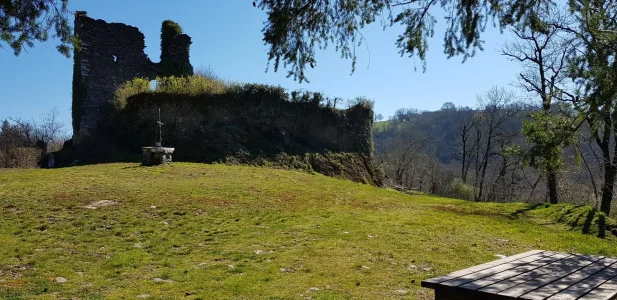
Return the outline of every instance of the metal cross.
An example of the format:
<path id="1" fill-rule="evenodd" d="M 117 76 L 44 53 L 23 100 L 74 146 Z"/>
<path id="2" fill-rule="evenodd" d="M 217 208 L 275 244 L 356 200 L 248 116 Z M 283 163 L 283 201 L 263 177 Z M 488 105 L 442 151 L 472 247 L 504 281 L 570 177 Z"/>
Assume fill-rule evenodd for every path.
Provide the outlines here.
<path id="1" fill-rule="evenodd" d="M 160 107 L 158 111 L 159 117 L 157 121 L 157 124 L 159 128 L 159 130 L 156 135 L 155 142 L 155 146 L 160 147 L 162 146 L 162 126 L 164 125 L 161 121 Z"/>

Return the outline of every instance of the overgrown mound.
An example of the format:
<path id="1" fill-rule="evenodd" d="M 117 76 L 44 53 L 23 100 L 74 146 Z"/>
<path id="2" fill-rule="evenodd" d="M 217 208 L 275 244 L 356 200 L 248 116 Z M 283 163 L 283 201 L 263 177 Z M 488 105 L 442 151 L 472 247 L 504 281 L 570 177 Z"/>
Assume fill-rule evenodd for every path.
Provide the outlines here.
<path id="1" fill-rule="evenodd" d="M 243 160 L 242 157 L 234 156 L 226 158 L 225 163 L 233 165 L 236 164 L 244 164 L 277 168 L 302 170 L 310 173 L 315 172 L 332 177 L 346 179 L 356 182 L 379 186 L 383 186 L 383 174 L 380 168 L 375 165 L 370 157 L 356 153 L 335 153 L 327 151 L 324 153 L 307 153 L 303 155 L 294 155 L 280 154 L 270 158 L 264 157 L 260 157 L 250 160 Z"/>
<path id="2" fill-rule="evenodd" d="M 364 98 L 358 98 L 348 103 L 348 109 L 336 109 L 338 99 L 329 99 L 318 93 L 300 92 L 287 93 L 282 87 L 254 84 L 225 84 L 219 81 L 198 76 L 180 77 L 158 78 L 155 90 L 151 90 L 149 80 L 135 79 L 117 90 L 110 106 L 110 122 L 102 126 L 108 138 L 105 143 L 114 146 L 118 151 L 139 154 L 142 146 L 153 145 L 160 111 L 162 126 L 163 145 L 176 148 L 174 159 L 179 161 L 245 163 L 302 169 L 321 173 L 330 176 L 346 178 L 354 181 L 382 185 L 381 174 L 373 164 L 372 122 L 373 116 L 372 103 Z"/>
<path id="3" fill-rule="evenodd" d="M 617 221 L 608 217 L 603 213 L 598 211 L 590 206 L 578 206 L 567 204 L 547 205 L 539 205 L 530 211 L 532 216 L 536 215 L 551 219 L 559 223 L 569 226 L 571 230 L 580 232 L 584 234 L 588 234 L 597 236 L 603 238 L 609 235 L 617 236 Z"/>

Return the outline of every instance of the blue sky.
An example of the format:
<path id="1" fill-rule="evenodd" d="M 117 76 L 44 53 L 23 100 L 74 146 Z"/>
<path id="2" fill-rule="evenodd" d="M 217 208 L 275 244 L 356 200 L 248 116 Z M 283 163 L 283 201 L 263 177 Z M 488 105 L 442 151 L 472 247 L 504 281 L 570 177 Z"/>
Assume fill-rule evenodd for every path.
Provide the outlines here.
<path id="1" fill-rule="evenodd" d="M 93 18 L 137 26 L 145 35 L 147 55 L 155 62 L 159 60 L 160 27 L 163 20 L 170 19 L 180 24 L 185 32 L 192 37 L 191 62 L 195 68 L 211 66 L 221 78 L 235 81 L 264 83 L 283 86 L 288 89 L 305 89 L 347 99 L 365 95 L 375 101 L 375 111 L 387 118 L 398 108 L 417 108 L 421 110 L 438 110 L 444 102 L 452 102 L 457 105 L 474 106 L 477 94 L 484 92 L 494 85 L 506 86 L 515 81 L 520 67 L 499 54 L 499 50 L 509 35 L 500 35 L 497 29 L 488 29 L 482 38 L 486 40 L 485 50 L 461 65 L 461 57 L 447 59 L 443 52 L 443 20 L 438 18 L 438 25 L 434 38 L 430 41 L 426 73 L 422 71 L 420 60 L 400 56 L 394 43 L 401 28 L 393 27 L 383 31 L 380 26 L 372 26 L 361 31 L 368 42 L 356 51 L 359 57 L 356 72 L 350 76 L 352 61 L 341 59 L 332 47 L 317 54 L 318 65 L 307 72 L 311 82 L 301 84 L 286 76 L 286 70 L 264 72 L 267 66 L 267 47 L 263 44 L 261 30 L 266 17 L 265 12 L 253 7 L 250 0 L 205 1 L 199 0 L 109 0 L 103 1 L 69 0 L 70 10 L 85 10 Z M 45 43 L 38 43 L 16 58 L 10 49 L 0 49 L 0 80 L 2 88 L 0 103 L 0 121 L 9 118 L 35 118 L 55 107 L 59 110 L 61 119 L 70 128 L 72 62 L 55 51 L 55 41 L 51 40 Z"/>

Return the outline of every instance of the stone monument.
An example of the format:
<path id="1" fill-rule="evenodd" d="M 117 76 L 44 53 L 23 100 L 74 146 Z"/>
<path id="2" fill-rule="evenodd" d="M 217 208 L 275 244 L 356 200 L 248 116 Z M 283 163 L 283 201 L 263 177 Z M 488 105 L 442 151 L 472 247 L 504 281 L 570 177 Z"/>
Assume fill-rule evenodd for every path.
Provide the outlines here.
<path id="1" fill-rule="evenodd" d="M 157 122 L 158 130 L 156 133 L 155 142 L 155 146 L 142 147 L 143 155 L 142 161 L 142 165 L 146 166 L 161 165 L 167 165 L 172 163 L 172 155 L 175 149 L 175 148 L 166 147 L 162 147 L 162 126 L 165 125 L 161 122 L 160 111 L 159 107 L 159 118 Z"/>

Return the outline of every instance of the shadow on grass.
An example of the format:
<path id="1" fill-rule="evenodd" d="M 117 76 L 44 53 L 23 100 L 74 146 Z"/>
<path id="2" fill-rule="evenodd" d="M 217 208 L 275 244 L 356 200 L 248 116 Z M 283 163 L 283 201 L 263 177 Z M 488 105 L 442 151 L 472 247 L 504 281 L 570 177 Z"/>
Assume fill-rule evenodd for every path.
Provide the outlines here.
<path id="1" fill-rule="evenodd" d="M 594 235 L 600 238 L 606 238 L 607 230 L 609 231 L 611 236 L 617 237 L 617 221 L 607 217 L 602 213 L 590 206 L 581 205 L 577 206 L 568 204 L 558 204 L 556 205 L 541 205 L 527 211 L 536 210 L 532 213 L 545 219 L 551 219 L 555 221 L 555 223 L 562 224 L 569 226 L 571 231 L 578 231 L 583 234 Z"/>
<path id="2" fill-rule="evenodd" d="M 584 234 L 588 234 L 590 233 L 590 229 L 592 225 L 592 222 L 594 218 L 596 213 L 595 210 L 590 210 L 587 214 L 585 221 L 582 227 L 582 233 Z M 583 214 L 580 214 L 578 217 L 576 222 L 578 222 L 578 218 L 579 220 Z M 598 217 L 602 218 L 600 219 L 603 220 L 604 220 L 604 216 L 602 215 Z M 605 225 L 603 224 L 598 224 L 601 225 Z"/>
<path id="3" fill-rule="evenodd" d="M 523 219 L 532 221 L 539 225 L 551 225 L 562 224 L 567 226 L 570 230 L 589 235 L 594 235 L 600 238 L 606 238 L 608 230 L 610 237 L 617 237 L 617 221 L 607 217 L 602 213 L 590 206 L 563 204 L 556 204 L 554 205 L 541 203 L 537 204 L 527 205 L 514 211 L 506 211 L 492 207 L 471 207 L 451 205 L 443 205 L 435 206 L 434 208 L 441 211 L 445 211 L 459 215 L 471 215 L 493 217 L 502 217 L 514 220 L 519 220 Z"/>
<path id="4" fill-rule="evenodd" d="M 515 212 L 511 213 L 508 217 L 512 219 L 518 219 L 526 213 L 526 212 L 530 211 L 543 207 L 547 207 L 546 204 L 539 203 L 539 204 L 528 205 L 526 208 L 516 210 Z"/>

